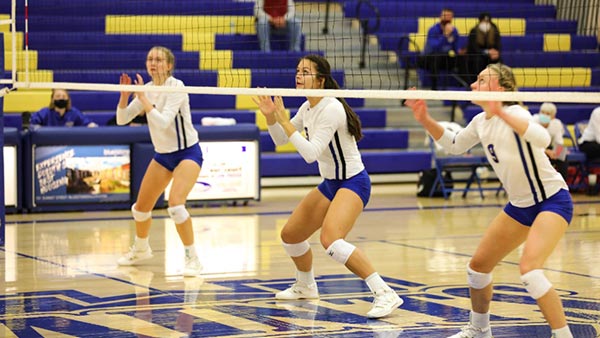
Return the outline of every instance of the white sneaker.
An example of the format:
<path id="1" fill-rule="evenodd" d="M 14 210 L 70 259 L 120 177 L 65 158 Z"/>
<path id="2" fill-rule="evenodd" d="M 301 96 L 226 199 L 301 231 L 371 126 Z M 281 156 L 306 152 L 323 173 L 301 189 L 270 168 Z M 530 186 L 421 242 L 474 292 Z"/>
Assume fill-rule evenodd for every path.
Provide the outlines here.
<path id="1" fill-rule="evenodd" d="M 285 290 L 276 293 L 275 298 L 281 300 L 288 300 L 311 299 L 315 299 L 319 298 L 318 289 L 316 283 L 310 284 L 308 285 L 298 281 L 290 287 Z"/>
<path id="2" fill-rule="evenodd" d="M 476 327 L 469 323 L 469 324 L 461 328 L 461 332 L 458 333 L 447 338 L 492 338 L 491 328 L 489 326 L 485 328 L 480 328 Z"/>
<path id="3" fill-rule="evenodd" d="M 124 255 L 117 260 L 118 265 L 127 266 L 133 265 L 143 260 L 149 259 L 153 257 L 152 252 L 149 246 L 145 251 L 141 251 L 137 250 L 133 245 L 129 252 Z"/>
<path id="4" fill-rule="evenodd" d="M 199 257 L 186 257 L 185 260 L 185 265 L 183 271 L 183 276 L 188 277 L 193 277 L 199 275 L 203 268 L 203 267 L 198 258 Z"/>
<path id="5" fill-rule="evenodd" d="M 389 289 L 387 290 L 383 290 L 375 291 L 375 296 L 373 301 L 373 305 L 371 309 L 367 314 L 367 318 L 380 318 L 388 315 L 394 310 L 398 307 L 403 304 L 403 300 L 399 297 L 395 291 Z"/>

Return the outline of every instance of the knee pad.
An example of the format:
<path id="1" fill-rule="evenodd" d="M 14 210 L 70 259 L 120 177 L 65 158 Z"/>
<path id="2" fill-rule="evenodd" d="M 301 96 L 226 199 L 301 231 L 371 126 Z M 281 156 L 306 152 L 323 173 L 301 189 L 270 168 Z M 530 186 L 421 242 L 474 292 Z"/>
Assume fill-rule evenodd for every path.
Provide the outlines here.
<path id="1" fill-rule="evenodd" d="M 190 216 L 184 205 L 176 205 L 178 206 L 169 207 L 167 210 L 170 217 L 175 223 L 176 224 L 180 224 L 186 221 Z"/>
<path id="2" fill-rule="evenodd" d="M 355 246 L 347 242 L 343 239 L 338 239 L 331 244 L 326 250 L 327 254 L 333 258 L 336 261 L 345 265 L 348 259 L 356 248 Z"/>
<path id="3" fill-rule="evenodd" d="M 477 272 L 471 269 L 469 265 L 467 265 L 467 278 L 468 284 L 471 288 L 476 289 L 482 289 L 489 285 L 492 281 L 492 273 L 483 273 Z"/>
<path id="4" fill-rule="evenodd" d="M 282 243 L 285 250 L 287 254 L 291 257 L 298 257 L 303 255 L 310 249 L 310 245 L 307 241 L 303 241 L 303 242 L 293 244 L 289 244 L 284 242 Z"/>
<path id="5" fill-rule="evenodd" d="M 136 210 L 135 207 L 135 203 L 133 206 L 132 204 L 131 210 L 133 217 L 135 221 L 142 222 L 148 220 L 150 217 L 151 219 L 151 211 L 149 212 L 141 212 Z"/>
<path id="6" fill-rule="evenodd" d="M 527 291 L 532 298 L 537 300 L 546 294 L 552 287 L 552 285 L 546 277 L 541 269 L 537 269 L 529 272 L 525 274 L 521 275 L 521 280 Z"/>

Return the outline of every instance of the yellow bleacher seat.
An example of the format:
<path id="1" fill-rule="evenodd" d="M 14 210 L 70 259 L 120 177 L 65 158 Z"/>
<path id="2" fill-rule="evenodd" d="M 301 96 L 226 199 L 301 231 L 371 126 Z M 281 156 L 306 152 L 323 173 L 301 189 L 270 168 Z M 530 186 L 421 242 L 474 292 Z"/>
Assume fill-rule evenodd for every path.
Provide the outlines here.
<path id="1" fill-rule="evenodd" d="M 44 107 L 48 106 L 51 98 L 51 90 L 24 90 L 20 89 L 19 91 L 12 92 L 5 96 L 4 95 L 3 111 L 8 113 L 13 112 L 19 113 L 24 112 L 35 112 Z"/>
<path id="2" fill-rule="evenodd" d="M 203 70 L 214 70 L 231 69 L 233 65 L 233 52 L 230 50 L 220 50 L 216 51 L 214 50 L 212 51 L 206 51 L 200 52 L 200 63 L 199 67 Z"/>
<path id="3" fill-rule="evenodd" d="M 257 106 L 252 99 L 252 96 L 248 95 L 237 95 L 236 98 L 236 109 L 255 109 L 259 108 Z"/>
<path id="4" fill-rule="evenodd" d="M 18 51 L 16 59 L 17 59 L 17 71 L 24 71 L 26 67 L 25 68 L 26 62 L 26 54 L 28 58 L 29 71 L 37 70 L 38 59 L 38 55 L 37 51 L 30 50 L 26 52 L 24 51 Z M 13 71 L 12 62 L 12 58 L 13 54 L 12 51 L 5 51 L 4 67 L 6 71 Z"/>
<path id="5" fill-rule="evenodd" d="M 256 110 L 255 114 L 256 118 L 256 125 L 258 126 L 259 130 L 264 131 L 268 130 L 266 119 L 260 110 Z M 290 115 L 290 111 L 286 109 L 286 113 L 289 118 Z"/>
<path id="6" fill-rule="evenodd" d="M 591 68 L 575 67 L 561 68 L 513 68 L 513 72 L 518 86 L 521 87 L 589 87 L 591 84 Z"/>
<path id="7" fill-rule="evenodd" d="M 563 52 L 571 50 L 571 34 L 544 34 L 544 42 L 543 47 L 545 52 Z"/>
<path id="8" fill-rule="evenodd" d="M 106 15 L 106 34 L 137 34 L 144 33 L 167 34 L 174 34 L 186 32 L 196 32 L 226 34 L 256 34 L 254 16 L 225 16 L 211 15 L 203 16 L 171 15 L 132 15 L 128 16 L 116 15 Z"/>
<path id="9" fill-rule="evenodd" d="M 21 71 L 17 72 L 17 80 L 21 82 L 53 82 L 53 71 L 51 70 L 37 70 L 33 71 L 30 71 L 28 75 L 29 77 L 27 80 L 26 73 Z"/>
<path id="10" fill-rule="evenodd" d="M 218 87 L 228 87 L 249 88 L 251 83 L 251 69 L 222 69 L 218 71 Z"/>

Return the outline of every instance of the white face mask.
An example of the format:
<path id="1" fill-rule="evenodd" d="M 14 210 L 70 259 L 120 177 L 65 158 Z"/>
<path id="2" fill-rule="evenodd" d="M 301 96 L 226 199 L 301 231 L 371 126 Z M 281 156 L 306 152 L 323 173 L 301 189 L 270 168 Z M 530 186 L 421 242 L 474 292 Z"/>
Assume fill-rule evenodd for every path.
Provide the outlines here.
<path id="1" fill-rule="evenodd" d="M 483 33 L 487 33 L 490 29 L 491 28 L 491 24 L 488 22 L 484 22 L 486 21 L 482 22 L 481 22 L 478 27 Z"/>

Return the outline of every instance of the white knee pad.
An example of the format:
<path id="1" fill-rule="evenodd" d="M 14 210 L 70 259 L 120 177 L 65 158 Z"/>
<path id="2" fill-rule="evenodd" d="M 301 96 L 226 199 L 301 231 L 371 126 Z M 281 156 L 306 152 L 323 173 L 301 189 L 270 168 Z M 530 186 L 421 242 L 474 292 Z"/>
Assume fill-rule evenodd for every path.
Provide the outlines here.
<path id="1" fill-rule="evenodd" d="M 291 257 L 298 257 L 303 255 L 310 249 L 310 245 L 307 241 L 303 241 L 303 242 L 293 244 L 289 244 L 284 242 L 282 243 L 285 250 L 287 254 Z"/>
<path id="2" fill-rule="evenodd" d="M 133 217 L 135 221 L 142 222 L 148 220 L 150 217 L 151 219 L 151 211 L 149 212 L 141 212 L 136 210 L 135 207 L 135 203 L 133 206 L 132 204 L 131 210 Z"/>
<path id="3" fill-rule="evenodd" d="M 348 259 L 356 248 L 355 246 L 347 242 L 343 239 L 338 239 L 331 244 L 326 250 L 327 254 L 333 258 L 336 261 L 345 265 Z"/>
<path id="4" fill-rule="evenodd" d="M 529 272 L 521 276 L 521 280 L 526 289 L 531 297 L 536 300 L 540 298 L 546 294 L 552 287 L 552 285 L 546 277 L 541 269 L 537 269 Z"/>
<path id="5" fill-rule="evenodd" d="M 170 217 L 175 223 L 176 224 L 180 224 L 186 221 L 190 216 L 184 205 L 176 205 L 178 206 L 169 207 L 167 210 Z"/>
<path id="6" fill-rule="evenodd" d="M 467 268 L 467 278 L 468 284 L 471 288 L 476 289 L 482 289 L 489 285 L 492 281 L 492 273 L 482 273 L 472 270 L 468 263 Z"/>

